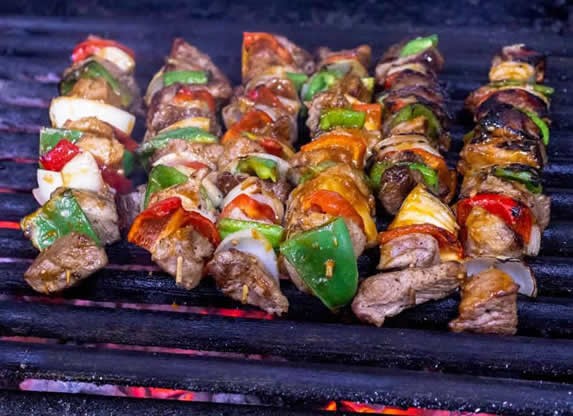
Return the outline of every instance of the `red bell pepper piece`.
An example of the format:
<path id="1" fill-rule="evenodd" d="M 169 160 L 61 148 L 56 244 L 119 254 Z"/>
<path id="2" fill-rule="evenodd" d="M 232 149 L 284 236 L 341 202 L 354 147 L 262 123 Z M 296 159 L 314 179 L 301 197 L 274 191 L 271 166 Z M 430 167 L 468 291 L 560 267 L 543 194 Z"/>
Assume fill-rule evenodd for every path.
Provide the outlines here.
<path id="1" fill-rule="evenodd" d="M 120 194 L 124 194 L 129 193 L 132 189 L 132 182 L 127 178 L 113 169 L 109 169 L 104 166 L 101 171 L 103 180 L 110 186 L 116 190 Z"/>
<path id="2" fill-rule="evenodd" d="M 266 152 L 276 156 L 282 156 L 283 152 L 283 149 L 280 143 L 275 140 L 271 138 L 263 138 L 260 142 L 261 146 L 262 145 Z"/>
<path id="3" fill-rule="evenodd" d="M 216 112 L 216 103 L 214 98 L 207 90 L 203 89 L 194 89 L 188 86 L 183 86 L 178 89 L 173 101 L 193 101 L 197 100 L 206 102 L 212 112 Z"/>
<path id="4" fill-rule="evenodd" d="M 41 164 L 44 169 L 57 172 L 61 171 L 64 166 L 80 152 L 80 148 L 68 140 L 62 139 L 56 145 L 53 149 L 41 156 L 40 161 Z"/>
<path id="5" fill-rule="evenodd" d="M 250 90 L 246 94 L 247 98 L 248 98 L 256 103 L 258 103 L 272 107 L 284 109 L 284 106 L 278 97 L 273 92 L 270 88 L 264 85 L 260 85 L 255 88 Z"/>
<path id="6" fill-rule="evenodd" d="M 473 207 L 481 207 L 490 213 L 499 217 L 517 234 L 521 237 L 525 244 L 529 243 L 533 221 L 533 217 L 530 209 L 522 203 L 504 195 L 491 193 L 482 193 L 470 198 L 463 199 L 457 203 L 457 220 L 460 225 L 464 226 Z"/>
<path id="7" fill-rule="evenodd" d="M 182 207 L 182 203 L 180 197 L 171 197 L 160 201 L 149 207 L 138 215 L 134 221 L 128 235 L 128 241 L 138 245 L 144 248 L 151 252 L 159 239 L 167 237 L 177 230 L 189 225 L 193 226 L 195 230 L 204 236 L 216 247 L 220 242 L 220 236 L 215 225 L 209 219 L 194 211 L 189 212 Z"/>
<path id="8" fill-rule="evenodd" d="M 245 194 L 241 194 L 228 203 L 221 213 L 219 218 L 225 218 L 229 216 L 233 209 L 238 208 L 248 217 L 253 220 L 268 220 L 274 223 L 279 222 L 273 209 L 268 205 L 260 202 L 252 198 Z"/>
<path id="9" fill-rule="evenodd" d="M 125 52 L 133 58 L 135 57 L 133 50 L 118 42 L 111 40 L 101 38 L 96 36 L 90 35 L 86 40 L 78 44 L 74 49 L 72 55 L 72 60 L 74 63 L 82 61 L 92 55 L 99 50 L 105 47 L 115 47 L 120 49 Z"/>
<path id="10" fill-rule="evenodd" d="M 114 127 L 113 128 L 115 136 L 120 143 L 128 150 L 132 152 L 135 152 L 138 148 L 139 144 L 130 136 L 124 132 Z"/>
<path id="11" fill-rule="evenodd" d="M 328 214 L 334 216 L 346 218 L 353 221 L 363 229 L 364 229 L 364 223 L 361 217 L 351 203 L 346 200 L 343 196 L 336 192 L 327 190 L 317 190 L 310 195 L 304 202 L 304 207 L 314 211 Z"/>

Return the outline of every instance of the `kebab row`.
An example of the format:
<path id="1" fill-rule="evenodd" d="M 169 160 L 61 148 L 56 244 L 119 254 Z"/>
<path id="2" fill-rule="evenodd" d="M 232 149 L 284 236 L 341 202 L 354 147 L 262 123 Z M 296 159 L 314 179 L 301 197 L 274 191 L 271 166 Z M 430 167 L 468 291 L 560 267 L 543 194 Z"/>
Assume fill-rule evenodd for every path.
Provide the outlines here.
<path id="1" fill-rule="evenodd" d="M 351 307 L 358 318 L 379 326 L 389 317 L 396 315 L 405 309 L 430 300 L 443 298 L 456 291 L 464 275 L 462 246 L 458 238 L 459 228 L 453 213 L 448 205 L 455 192 L 456 180 L 455 172 L 449 170 L 440 151 L 449 147 L 448 120 L 443 93 L 437 81 L 437 73 L 443 65 L 443 59 L 437 48 L 437 35 L 419 38 L 395 45 L 386 52 L 376 67 L 377 82 L 383 90 L 379 100 L 383 106 L 382 139 L 374 146 L 370 172 L 371 181 L 384 208 L 395 217 L 386 230 L 379 233 L 380 257 L 378 268 L 382 272 L 363 280 Z"/>
<path id="2" fill-rule="evenodd" d="M 280 291 L 278 266 L 275 251 L 283 237 L 284 203 L 291 189 L 287 176 L 289 165 L 287 161 L 294 153 L 291 145 L 298 136 L 297 116 L 301 105 L 298 98 L 298 87 L 314 65 L 308 54 L 284 38 L 264 33 L 246 33 L 243 45 L 243 85 L 237 88 L 230 103 L 220 111 L 227 131 L 219 140 L 221 129 L 217 122 L 217 113 L 232 94 L 228 81 L 207 57 L 181 39 L 176 39 L 165 66 L 153 79 L 147 92 L 148 112 L 146 138 L 138 153 L 150 173 L 143 201 L 143 209 L 132 225 L 128 239 L 150 251 L 153 259 L 166 271 L 175 277 L 177 284 L 188 289 L 194 288 L 206 274 L 210 274 L 223 293 L 241 302 L 255 305 L 271 313 L 282 314 L 288 310 L 288 301 Z"/>
<path id="3" fill-rule="evenodd" d="M 490 83 L 474 91 L 466 100 L 466 107 L 473 115 L 476 126 L 464 138 L 458 170 L 464 176 L 456 211 L 466 255 L 470 259 L 466 262 L 469 278 L 463 286 L 459 317 L 449 325 L 455 331 L 490 332 L 513 335 L 517 329 L 517 292 L 530 296 L 536 296 L 536 284 L 530 269 L 522 262 L 523 256 L 536 256 L 540 248 L 541 234 L 548 224 L 550 217 L 550 198 L 542 193 L 541 170 L 547 162 L 546 150 L 549 140 L 549 97 L 554 90 L 542 84 L 545 71 L 545 56 L 521 44 L 505 46 L 494 58 L 489 73 Z"/>
<path id="4" fill-rule="evenodd" d="M 131 184 L 127 177 L 134 165 L 134 151 L 137 145 L 130 137 L 140 104 L 139 92 L 133 76 L 135 64 L 133 51 L 120 43 L 91 35 L 73 49 L 72 65 L 64 71 L 59 87 L 60 96 L 52 100 L 49 110 L 52 127 L 41 128 L 39 142 L 39 168 L 37 172 L 38 187 L 32 192 L 41 207 L 21 220 L 21 228 L 40 253 L 25 273 L 25 278 L 32 288 L 43 293 L 52 293 L 70 287 L 105 266 L 108 262 L 104 246 L 120 239 L 119 220 L 116 204 L 116 195 L 130 191 Z"/>
<path id="5" fill-rule="evenodd" d="M 213 278 L 218 288 L 225 294 L 238 301 L 256 306 L 270 313 L 280 315 L 288 311 L 289 303 L 281 291 L 279 281 L 280 276 L 277 251 L 284 237 L 285 203 L 292 189 L 292 182 L 289 177 L 291 159 L 294 153 L 292 145 L 298 138 L 298 118 L 301 107 L 298 90 L 314 68 L 314 61 L 309 54 L 285 38 L 267 33 L 244 33 L 242 52 L 242 84 L 236 91 L 231 103 L 223 109 L 223 117 L 227 130 L 222 140 L 223 152 L 218 162 L 217 184 L 223 195 L 217 227 L 223 239 L 207 266 L 207 271 Z"/>
<path id="6" fill-rule="evenodd" d="M 331 51 L 325 48 L 319 49 L 317 70 L 301 88 L 301 96 L 308 110 L 306 124 L 310 132 L 311 141 L 301 147 L 299 152 L 291 159 L 291 177 L 297 186 L 289 196 L 285 219 L 286 238 L 280 248 L 280 260 L 282 269 L 300 290 L 317 296 L 328 308 L 335 310 L 349 303 L 355 295 L 358 283 L 357 257 L 363 253 L 364 249 L 376 243 L 376 226 L 373 218 L 375 203 L 364 168 L 372 145 L 380 139 L 381 104 L 371 103 L 374 81 L 368 74 L 371 52 L 370 47 L 363 45 L 351 50 Z"/>

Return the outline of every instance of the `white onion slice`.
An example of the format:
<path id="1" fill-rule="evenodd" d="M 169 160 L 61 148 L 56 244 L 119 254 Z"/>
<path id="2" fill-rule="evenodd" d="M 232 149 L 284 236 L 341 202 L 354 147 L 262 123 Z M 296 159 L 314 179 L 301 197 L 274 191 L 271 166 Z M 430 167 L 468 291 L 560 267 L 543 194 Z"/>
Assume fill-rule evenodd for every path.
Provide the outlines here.
<path id="1" fill-rule="evenodd" d="M 68 119 L 73 121 L 89 117 L 95 117 L 100 120 L 108 123 L 129 135 L 132 131 L 135 123 L 135 118 L 132 114 L 111 105 L 98 101 L 66 96 L 62 96 L 53 99 L 50 105 L 49 113 L 51 122 L 54 127 L 62 128 Z"/>
<path id="2" fill-rule="evenodd" d="M 282 221 L 284 214 L 284 207 L 281 201 L 276 198 L 271 194 L 265 193 L 261 190 L 256 178 L 248 178 L 233 188 L 224 198 L 221 205 L 221 209 L 223 209 L 230 203 L 240 195 L 245 194 L 251 198 L 259 202 L 267 205 L 271 207 L 275 213 L 275 217 Z"/>
<path id="3" fill-rule="evenodd" d="M 90 190 L 96 192 L 102 191 L 106 186 L 101 174 L 101 172 L 93 156 L 88 152 L 82 152 L 77 155 L 66 164 L 61 171 L 61 175 L 64 187 L 75 189 L 79 189 Z"/>
<path id="4" fill-rule="evenodd" d="M 40 205 L 44 205 L 50 198 L 52 192 L 58 188 L 63 186 L 63 181 L 61 173 L 42 169 L 38 169 L 37 174 L 38 188 L 33 190 L 33 194 L 35 198 Z"/>
<path id="5" fill-rule="evenodd" d="M 530 238 L 529 242 L 525 248 L 525 254 L 529 256 L 537 256 L 539 252 L 541 243 L 541 233 L 539 225 L 533 225 L 531 229 Z"/>
<path id="6" fill-rule="evenodd" d="M 259 232 L 253 229 L 245 229 L 229 235 L 220 243 L 214 254 L 231 249 L 235 249 L 254 256 L 260 261 L 270 275 L 278 282 L 279 280 L 279 274 L 276 255 L 270 242 Z"/>
<path id="7" fill-rule="evenodd" d="M 249 193 L 249 191 L 256 191 L 259 187 L 257 183 L 257 178 L 251 177 L 245 180 L 237 185 L 229 191 L 227 195 L 223 199 L 221 207 L 223 208 L 227 205 L 238 196 L 242 193 Z"/>
<path id="8" fill-rule="evenodd" d="M 163 79 L 164 68 L 162 68 L 154 75 L 148 86 L 144 99 L 146 105 L 150 107 L 151 100 L 155 94 L 162 89 L 164 84 Z"/>
<path id="9" fill-rule="evenodd" d="M 135 66 L 135 61 L 131 56 L 121 49 L 113 46 L 108 46 L 100 49 L 95 52 L 95 56 L 113 63 L 115 65 L 124 73 L 128 73 L 132 72 Z"/>
<path id="10" fill-rule="evenodd" d="M 201 158 L 196 154 L 191 152 L 184 151 L 182 152 L 177 152 L 165 154 L 154 162 L 152 166 L 163 165 L 173 167 L 180 167 L 185 165 L 190 162 L 199 162 L 204 164 L 212 170 L 216 170 L 216 166 L 212 163 L 206 160 Z"/>
<path id="11" fill-rule="evenodd" d="M 202 185 L 206 192 L 208 197 L 211 201 L 215 207 L 219 207 L 221 205 L 223 198 L 223 194 L 221 190 L 207 177 L 202 181 Z"/>
<path id="12" fill-rule="evenodd" d="M 490 268 L 495 268 L 504 272 L 510 276 L 519 287 L 519 293 L 531 297 L 535 297 L 537 294 L 537 284 L 531 268 L 521 261 L 517 259 L 502 260 L 491 257 L 479 257 L 466 260 L 465 262 L 466 272 L 470 277 Z"/>
<path id="13" fill-rule="evenodd" d="M 190 117 L 181 120 L 170 125 L 159 132 L 158 134 L 169 131 L 182 128 L 191 127 L 196 127 L 206 131 L 210 131 L 211 127 L 211 120 L 206 117 Z"/>

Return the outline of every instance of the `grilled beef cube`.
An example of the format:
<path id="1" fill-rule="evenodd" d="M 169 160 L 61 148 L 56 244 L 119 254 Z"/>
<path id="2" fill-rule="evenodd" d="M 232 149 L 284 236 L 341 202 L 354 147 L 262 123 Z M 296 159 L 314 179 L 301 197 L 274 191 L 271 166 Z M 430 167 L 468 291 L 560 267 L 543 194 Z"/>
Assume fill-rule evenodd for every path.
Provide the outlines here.
<path id="1" fill-rule="evenodd" d="M 401 269 L 412 267 L 421 268 L 433 266 L 440 262 L 440 254 L 438 242 L 434 237 L 428 234 L 416 233 L 412 233 L 397 237 L 386 243 L 381 246 L 380 255 L 380 260 L 378 266 L 378 270 Z"/>
<path id="2" fill-rule="evenodd" d="M 108 260 L 104 249 L 89 238 L 84 235 L 73 232 L 58 239 L 53 245 L 41 252 L 24 274 L 25 281 L 36 291 L 47 294 L 55 293 L 75 285 L 82 280 L 104 267 Z"/>
<path id="3" fill-rule="evenodd" d="M 125 232 L 128 231 L 138 214 L 141 212 L 142 202 L 144 198 L 146 186 L 144 185 L 139 185 L 135 191 L 125 194 L 116 194 L 115 201 L 117 207 L 118 219 L 118 225 L 121 232 Z"/>
<path id="4" fill-rule="evenodd" d="M 81 190 L 71 190 L 75 198 L 80 205 L 82 210 L 99 238 L 104 245 L 110 244 L 116 242 L 121 238 L 119 230 L 119 219 L 115 202 L 114 194 L 104 192 L 96 193 L 91 191 Z"/>
<path id="5" fill-rule="evenodd" d="M 381 178 L 381 186 L 378 192 L 378 197 L 386 211 L 392 215 L 395 215 L 398 211 L 404 200 L 410 192 L 418 183 L 415 177 L 417 173 L 412 171 L 406 166 L 396 165 L 386 169 Z"/>
<path id="6" fill-rule="evenodd" d="M 352 304 L 352 309 L 355 315 L 361 320 L 378 326 L 382 326 L 386 318 L 397 315 L 403 310 L 428 301 L 444 298 L 457 290 L 464 275 L 463 265 L 456 262 L 447 262 L 424 268 L 410 268 L 398 271 L 378 274 L 368 278 L 361 283 L 357 294 Z"/>
<path id="7" fill-rule="evenodd" d="M 474 120 L 478 121 L 481 116 L 496 104 L 506 104 L 523 110 L 532 112 L 543 118 L 548 118 L 549 105 L 547 99 L 540 93 L 538 93 L 528 87 L 506 87 L 502 88 L 490 85 L 486 85 L 472 92 L 465 101 L 465 106 L 474 116 Z M 482 110 L 482 106 L 486 107 Z"/>
<path id="8" fill-rule="evenodd" d="M 240 302 L 258 307 L 270 314 L 281 315 L 288 311 L 289 303 L 287 299 L 282 293 L 278 282 L 265 269 L 262 263 L 255 256 L 233 249 L 216 253 L 213 258 L 207 265 L 207 271 L 214 279 L 218 288 L 226 295 Z"/>
<path id="9" fill-rule="evenodd" d="M 214 251 L 214 247 L 208 239 L 196 231 L 193 226 L 189 226 L 179 229 L 169 236 L 164 238 L 159 239 L 152 252 L 152 260 L 158 264 L 165 271 L 175 277 L 177 285 L 187 289 L 192 289 L 198 285 L 202 277 L 205 263 L 212 255 Z"/>
<path id="10" fill-rule="evenodd" d="M 531 184 L 540 186 L 539 172 L 527 166 L 519 165 L 507 165 L 471 172 L 465 176 L 461 186 L 460 199 L 470 197 L 480 193 L 499 193 L 512 198 L 521 202 L 531 209 L 536 220 L 542 231 L 547 227 L 550 219 L 550 197 L 541 193 L 535 193 L 528 189 L 526 185 L 512 180 L 504 179 L 503 173 L 507 171 L 512 171 L 529 173 L 533 179 Z"/>
<path id="11" fill-rule="evenodd" d="M 500 257 L 504 258 L 509 257 L 521 257 L 522 253 L 522 242 L 511 228 L 499 217 L 479 207 L 474 207 L 471 211 L 465 223 L 465 239 L 462 238 L 466 255 L 472 257 L 484 255 Z"/>
<path id="12" fill-rule="evenodd" d="M 466 331 L 470 332 L 512 335 L 516 333 L 518 320 L 517 313 L 517 299 L 518 285 L 505 273 L 497 269 L 489 269 L 467 279 L 462 285 L 461 300 L 459 307 L 459 317 L 450 322 L 450 329 L 455 332 L 461 332 Z"/>

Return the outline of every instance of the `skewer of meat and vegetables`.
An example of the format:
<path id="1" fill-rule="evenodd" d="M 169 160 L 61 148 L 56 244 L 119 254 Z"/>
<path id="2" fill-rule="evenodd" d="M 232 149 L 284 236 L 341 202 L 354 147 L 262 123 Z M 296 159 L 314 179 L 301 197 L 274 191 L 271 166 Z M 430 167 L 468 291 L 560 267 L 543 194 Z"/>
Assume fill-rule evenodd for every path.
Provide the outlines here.
<path id="1" fill-rule="evenodd" d="M 36 291 L 51 294 L 73 286 L 108 264 L 104 246 L 119 240 L 122 223 L 127 221 L 127 240 L 149 251 L 153 261 L 182 287 L 191 291 L 208 275 L 219 290 L 233 299 L 276 315 L 287 315 L 290 303 L 281 290 L 281 279 L 290 279 L 298 289 L 316 297 L 333 312 L 349 306 L 360 320 L 379 326 L 402 310 L 461 291 L 460 316 L 449 324 L 453 331 L 515 334 L 517 326 L 517 293 L 535 297 L 535 280 L 523 257 L 538 255 L 542 230 L 549 224 L 549 197 L 543 194 L 539 175 L 547 160 L 550 87 L 544 86 L 545 56 L 522 45 L 505 46 L 494 58 L 489 75 L 491 83 L 473 92 L 465 101 L 476 125 L 465 137 L 457 170 L 463 178 L 457 202 L 450 208 L 458 189 L 456 170 L 448 168 L 444 155 L 451 143 L 446 95 L 438 80 L 444 63 L 436 35 L 412 39 L 390 47 L 370 75 L 371 48 L 366 45 L 335 51 L 322 47 L 313 56 L 283 36 L 258 32 L 243 34 L 241 84 L 233 90 L 227 78 L 210 57 L 182 39 L 175 39 L 163 66 L 152 79 L 142 100 L 134 79 L 134 52 L 118 42 L 91 36 L 74 48 L 71 65 L 62 76 L 59 96 L 50 104 L 51 127 L 41 130 L 38 186 L 33 193 L 41 208 L 22 219 L 22 228 L 40 254 L 25 273 L 25 279 Z M 379 246 L 378 274 L 360 279 L 357 260 L 366 249 Z M 130 136 L 143 104 L 147 109 L 146 132 L 139 146 Z M 148 172 L 147 184 L 134 190 L 128 176 L 137 162 Z M 394 219 L 383 230 L 376 227 L 376 204 Z"/>

